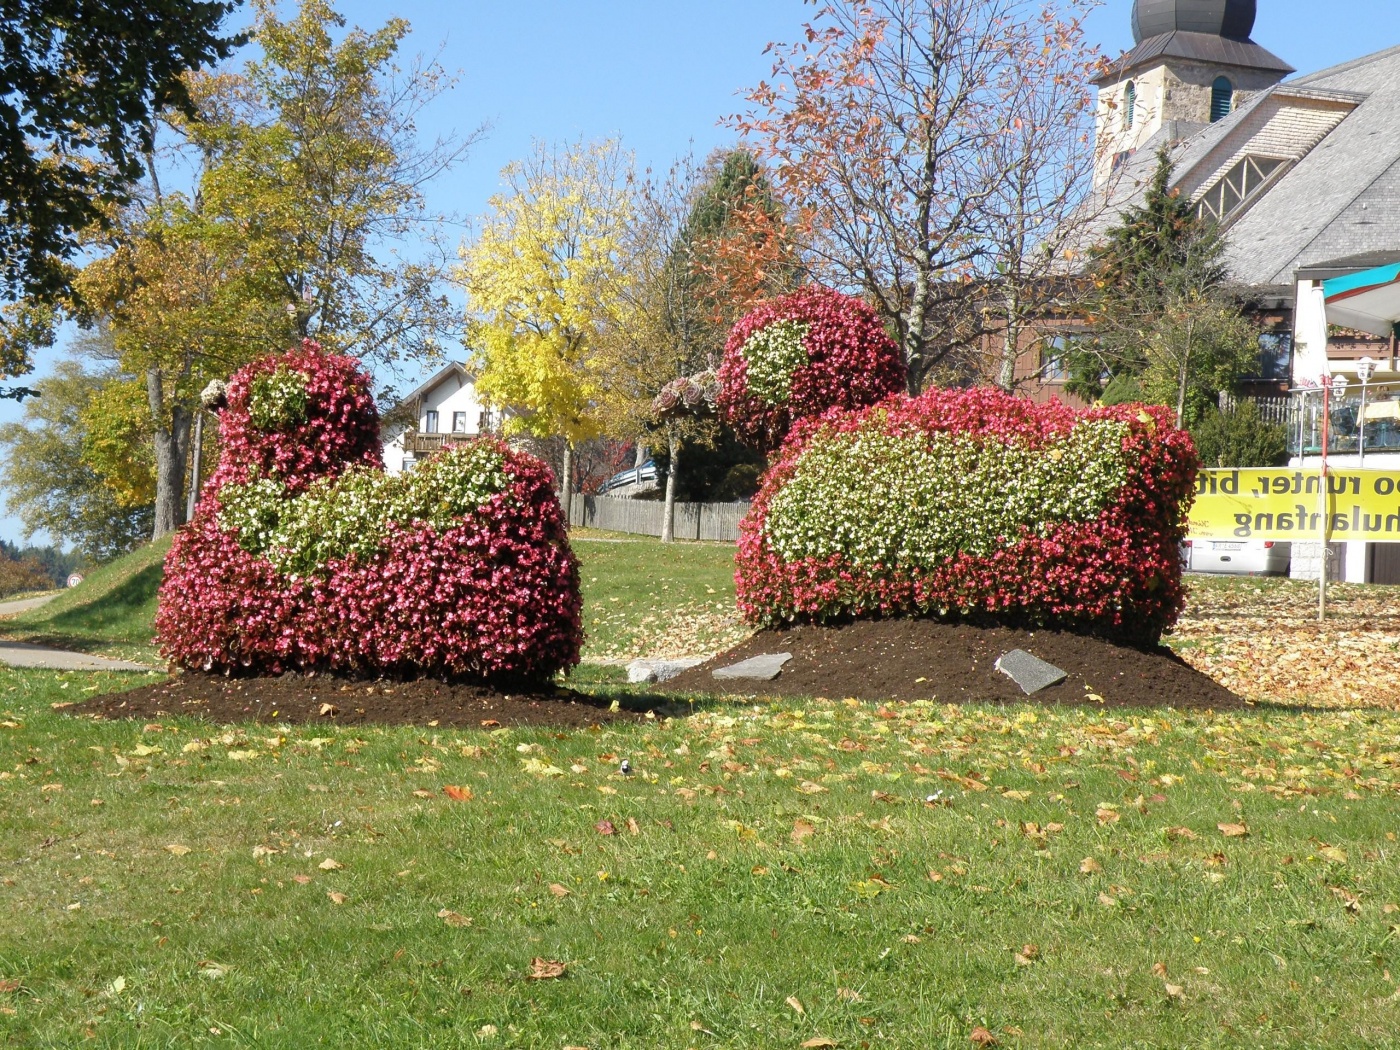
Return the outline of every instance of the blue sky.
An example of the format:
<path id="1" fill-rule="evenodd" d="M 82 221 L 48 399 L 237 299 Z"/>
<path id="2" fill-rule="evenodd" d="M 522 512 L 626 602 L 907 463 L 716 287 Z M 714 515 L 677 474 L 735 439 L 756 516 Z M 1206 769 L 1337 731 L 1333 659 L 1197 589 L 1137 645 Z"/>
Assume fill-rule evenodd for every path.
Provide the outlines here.
<path id="1" fill-rule="evenodd" d="M 706 3 L 647 0 L 572 3 L 517 0 L 447 4 L 430 0 L 341 0 L 339 8 L 351 23 L 375 28 L 393 15 L 407 19 L 414 29 L 404 48 L 409 53 L 436 53 L 446 68 L 461 73 L 457 86 L 425 113 L 419 128 L 425 138 L 454 129 L 467 132 L 485 120 L 493 127 L 460 168 L 444 175 L 429 193 L 434 210 L 468 216 L 481 213 L 499 186 L 499 169 L 529 152 L 532 142 L 618 136 L 644 166 L 663 168 L 690 149 L 700 156 L 734 139 L 718 120 L 743 106 L 740 90 L 768 75 L 772 58 L 762 53 L 771 40 L 794 40 L 816 8 L 799 0 L 710 0 Z M 1305 73 L 1400 43 L 1400 19 L 1392 0 L 1348 0 L 1326 5 L 1300 0 L 1260 0 L 1253 39 Z M 1110 0 L 1089 16 L 1089 38 L 1112 57 L 1131 45 L 1130 0 Z M 0 537 L 20 541 L 20 525 L 13 517 L 0 517 Z M 0 401 L 0 421 L 19 417 L 17 405 Z M 40 386 L 52 356 L 42 359 L 31 381 Z"/>

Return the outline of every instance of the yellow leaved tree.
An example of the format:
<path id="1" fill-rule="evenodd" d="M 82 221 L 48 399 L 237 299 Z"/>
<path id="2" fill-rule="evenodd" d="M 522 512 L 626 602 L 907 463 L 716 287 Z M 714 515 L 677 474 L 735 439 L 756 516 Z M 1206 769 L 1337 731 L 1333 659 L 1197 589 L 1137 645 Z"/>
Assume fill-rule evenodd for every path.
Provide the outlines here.
<path id="1" fill-rule="evenodd" d="M 560 492 L 566 506 L 571 495 L 572 444 L 598 436 L 603 431 L 599 409 L 604 378 L 597 361 L 598 346 L 625 277 L 622 253 L 625 232 L 632 218 L 631 161 L 615 140 L 590 144 L 578 143 L 552 149 L 539 145 L 528 159 L 508 165 L 501 175 L 508 190 L 493 197 L 476 239 L 463 248 L 460 274 L 474 319 L 472 334 L 479 365 L 478 389 L 485 401 L 505 411 L 506 432 L 564 438 L 565 450 Z"/>

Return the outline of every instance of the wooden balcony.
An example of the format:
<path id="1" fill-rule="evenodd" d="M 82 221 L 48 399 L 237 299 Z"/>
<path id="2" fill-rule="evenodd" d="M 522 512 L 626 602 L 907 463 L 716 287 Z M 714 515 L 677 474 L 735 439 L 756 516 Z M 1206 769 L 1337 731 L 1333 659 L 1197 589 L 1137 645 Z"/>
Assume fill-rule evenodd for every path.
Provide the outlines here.
<path id="1" fill-rule="evenodd" d="M 411 430 L 403 435 L 404 453 L 417 456 L 428 455 L 449 448 L 468 443 L 476 439 L 480 435 L 464 433 L 426 433 Z"/>

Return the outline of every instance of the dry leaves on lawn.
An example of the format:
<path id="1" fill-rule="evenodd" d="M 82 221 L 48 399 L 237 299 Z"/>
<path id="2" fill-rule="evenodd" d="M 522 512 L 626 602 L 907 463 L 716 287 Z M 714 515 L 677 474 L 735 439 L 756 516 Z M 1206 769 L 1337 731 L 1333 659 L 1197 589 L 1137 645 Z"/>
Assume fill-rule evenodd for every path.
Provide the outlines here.
<path id="1" fill-rule="evenodd" d="M 566 974 L 566 963 L 553 960 L 547 960 L 541 957 L 534 957 L 531 962 L 531 972 L 526 976 L 532 980 L 544 980 L 561 978 Z"/>

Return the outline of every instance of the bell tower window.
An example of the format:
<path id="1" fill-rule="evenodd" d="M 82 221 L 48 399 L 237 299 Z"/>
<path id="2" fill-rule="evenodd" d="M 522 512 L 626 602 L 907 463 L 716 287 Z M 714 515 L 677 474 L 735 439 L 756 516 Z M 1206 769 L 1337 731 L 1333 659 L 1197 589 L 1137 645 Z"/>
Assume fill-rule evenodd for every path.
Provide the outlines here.
<path id="1" fill-rule="evenodd" d="M 1135 120 L 1136 90 L 1135 82 L 1129 81 L 1126 86 L 1124 96 L 1125 126 L 1130 129 L 1134 126 Z"/>
<path id="2" fill-rule="evenodd" d="M 1210 121 L 1214 123 L 1229 115 L 1232 110 L 1233 94 L 1233 87 L 1231 81 L 1223 75 L 1216 78 L 1212 84 L 1210 110 Z"/>

